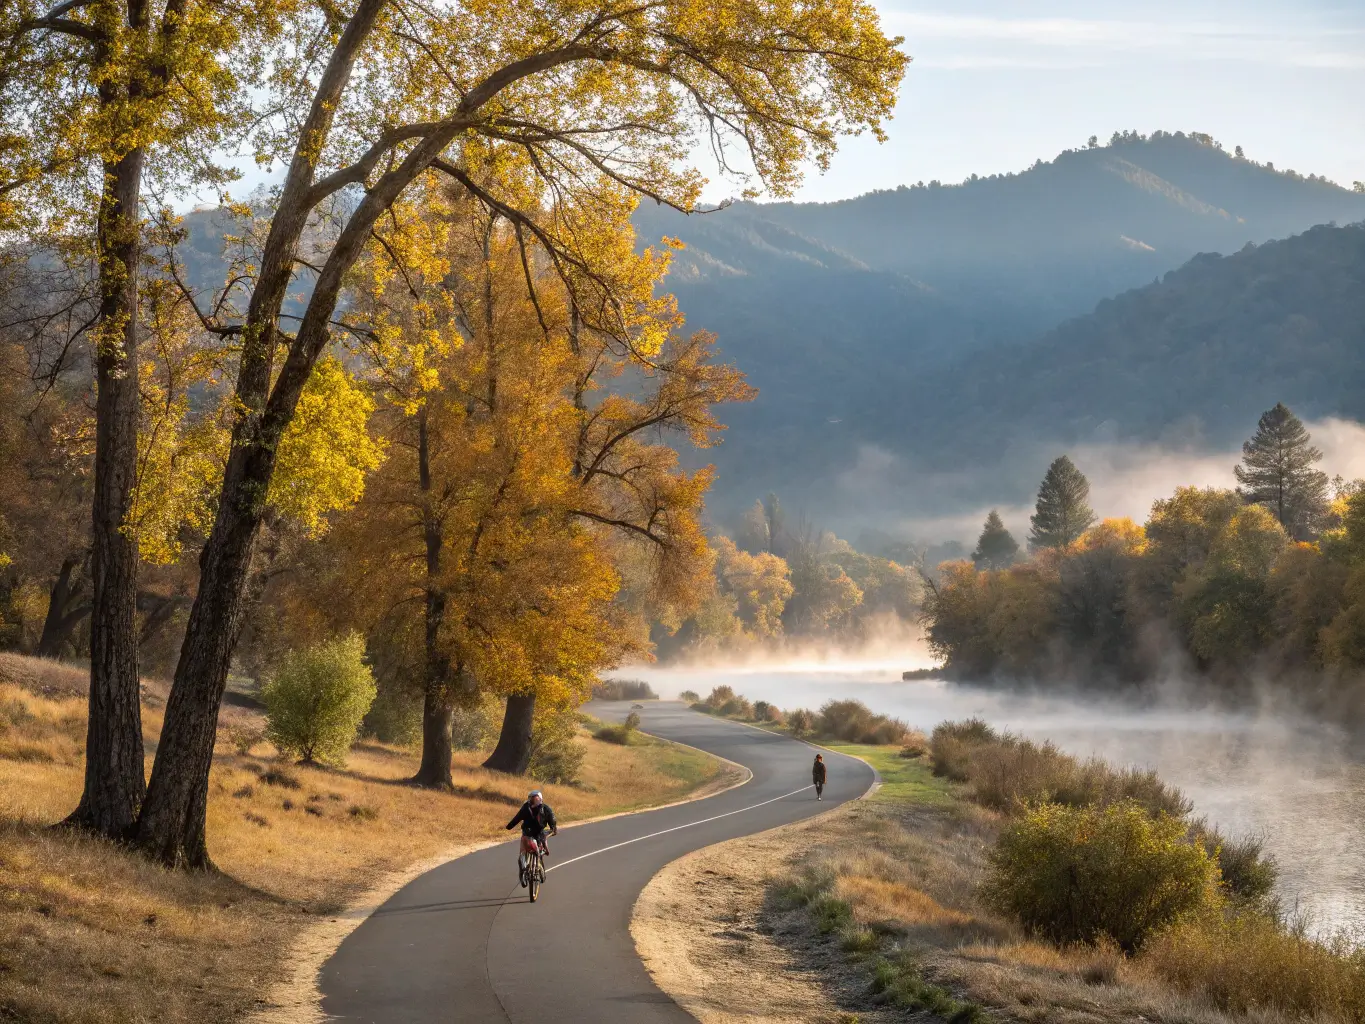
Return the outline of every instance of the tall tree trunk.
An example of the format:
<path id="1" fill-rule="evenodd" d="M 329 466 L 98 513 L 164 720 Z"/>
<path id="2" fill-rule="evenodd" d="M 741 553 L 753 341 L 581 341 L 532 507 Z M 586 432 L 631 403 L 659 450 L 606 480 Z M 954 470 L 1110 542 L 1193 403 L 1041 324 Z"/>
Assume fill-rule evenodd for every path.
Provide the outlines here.
<path id="1" fill-rule="evenodd" d="M 139 409 L 137 343 L 140 188 L 144 154 L 140 148 L 105 166 L 98 227 L 98 246 L 101 301 L 96 360 L 96 431 L 91 568 L 91 673 L 84 792 L 68 823 L 120 838 L 130 833 L 146 791 L 136 630 L 137 546 L 125 528 L 135 482 Z"/>
<path id="2" fill-rule="evenodd" d="M 201 554 L 199 588 L 190 613 L 165 714 L 165 721 L 136 834 L 136 843 L 153 858 L 172 867 L 211 868 L 204 834 L 209 778 L 220 707 L 235 646 L 243 624 L 252 549 L 264 517 L 264 502 L 275 457 L 272 447 L 238 447 L 229 459 L 219 511 L 213 529 Z"/>
<path id="3" fill-rule="evenodd" d="M 90 605 L 83 602 L 82 586 L 71 583 L 72 574 L 82 565 L 83 558 L 72 556 L 64 560 L 57 578 L 50 591 L 49 604 L 42 631 L 35 653 L 38 657 L 57 658 L 79 622 L 90 613 Z"/>
<path id="4" fill-rule="evenodd" d="M 453 780 L 451 767 L 453 752 L 452 734 L 453 710 L 449 695 L 444 689 L 434 691 L 429 688 L 424 697 L 421 762 L 418 772 L 411 780 L 413 784 L 428 788 L 448 790 L 453 789 Z"/>
<path id="5" fill-rule="evenodd" d="M 525 694 L 515 694 L 508 697 L 504 719 L 499 739 L 494 751 L 483 764 L 485 768 L 517 775 L 525 774 L 530 762 L 535 697 L 535 693 Z"/>
<path id="6" fill-rule="evenodd" d="M 452 705 L 450 660 L 440 646 L 440 631 L 444 621 L 446 597 L 438 582 L 443 544 L 442 524 L 431 504 L 430 452 L 428 407 L 425 403 L 417 413 L 419 486 L 422 496 L 422 514 L 426 561 L 424 663 L 424 697 L 421 764 L 412 782 L 417 785 L 433 788 L 452 789 Z"/>

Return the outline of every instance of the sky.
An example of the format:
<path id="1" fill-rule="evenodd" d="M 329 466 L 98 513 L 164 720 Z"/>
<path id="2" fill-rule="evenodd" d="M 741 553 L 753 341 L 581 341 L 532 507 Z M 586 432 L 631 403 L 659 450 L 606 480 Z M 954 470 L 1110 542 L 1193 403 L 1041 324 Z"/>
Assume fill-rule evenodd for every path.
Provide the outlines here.
<path id="1" fill-rule="evenodd" d="M 797 198 L 824 202 L 923 180 L 960 181 L 968 175 L 1015 171 L 1085 143 L 1092 134 L 1106 140 L 1115 130 L 1208 132 L 1230 149 L 1241 144 L 1249 158 L 1350 184 L 1365 177 L 1365 0 L 882 0 L 878 4 L 886 31 L 906 37 L 902 48 L 913 57 L 885 145 L 865 137 L 845 143 L 827 175 L 810 175 Z M 734 189 L 716 180 L 707 192 L 714 200 Z"/>
<path id="2" fill-rule="evenodd" d="M 971 175 L 1016 171 L 1119 130 L 1204 132 L 1260 162 L 1272 161 L 1277 168 L 1324 175 L 1346 186 L 1365 178 L 1365 0 L 879 0 L 885 31 L 906 38 L 902 48 L 912 57 L 885 145 L 867 136 L 845 141 L 827 174 L 810 171 L 796 199 L 828 202 L 919 181 L 958 182 Z M 699 164 L 712 179 L 703 198 L 713 203 L 741 191 L 737 184 L 711 174 L 700 152 Z M 246 159 L 239 164 L 249 174 L 232 191 L 245 194 L 264 177 Z"/>

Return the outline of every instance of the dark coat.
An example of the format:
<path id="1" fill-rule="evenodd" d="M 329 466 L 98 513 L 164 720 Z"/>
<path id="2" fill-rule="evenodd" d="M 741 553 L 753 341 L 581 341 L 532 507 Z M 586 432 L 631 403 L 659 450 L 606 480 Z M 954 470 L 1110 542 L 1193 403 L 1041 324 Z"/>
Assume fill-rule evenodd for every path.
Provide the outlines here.
<path id="1" fill-rule="evenodd" d="M 549 805 L 543 802 L 538 807 L 533 809 L 528 802 L 524 803 L 512 820 L 507 824 L 506 829 L 510 830 L 520 823 L 524 835 L 538 836 L 547 829 L 552 830 L 558 829 L 555 816 Z"/>
<path id="2" fill-rule="evenodd" d="M 813 783 L 818 784 L 825 784 L 827 775 L 826 766 L 822 760 L 818 760 L 813 763 L 812 772 Z"/>

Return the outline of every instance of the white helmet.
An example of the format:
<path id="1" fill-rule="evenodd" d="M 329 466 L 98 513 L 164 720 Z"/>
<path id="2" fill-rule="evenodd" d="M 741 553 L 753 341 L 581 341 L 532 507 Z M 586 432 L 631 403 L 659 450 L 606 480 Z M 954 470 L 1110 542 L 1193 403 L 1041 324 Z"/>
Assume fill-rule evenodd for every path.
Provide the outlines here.
<path id="1" fill-rule="evenodd" d="M 528 802 L 529 802 L 535 798 L 540 797 L 543 801 L 543 793 L 539 790 L 534 790 L 529 793 L 527 798 Z"/>

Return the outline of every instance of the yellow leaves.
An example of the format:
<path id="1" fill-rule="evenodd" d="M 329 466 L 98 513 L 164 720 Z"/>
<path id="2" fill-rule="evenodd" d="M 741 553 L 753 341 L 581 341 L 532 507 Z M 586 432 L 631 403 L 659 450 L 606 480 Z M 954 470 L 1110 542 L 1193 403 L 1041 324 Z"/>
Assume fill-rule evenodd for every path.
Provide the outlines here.
<path id="1" fill-rule="evenodd" d="M 773 639 L 782 633 L 781 615 L 793 592 L 790 568 L 781 557 L 768 553 L 750 554 L 739 549 L 729 538 L 721 537 L 716 540 L 716 576 L 722 592 L 734 597 L 736 612 L 747 628 L 759 639 Z"/>
<path id="2" fill-rule="evenodd" d="M 320 359 L 299 400 L 296 413 L 280 443 L 268 501 L 283 514 L 299 522 L 308 534 L 316 537 L 327 530 L 327 514 L 355 505 L 364 491 L 366 473 L 375 470 L 384 459 L 385 444 L 371 436 L 368 426 L 375 402 L 360 389 L 337 358 L 327 357 Z"/>
<path id="3" fill-rule="evenodd" d="M 187 533 L 205 535 L 212 523 L 214 510 L 210 499 L 220 481 L 228 447 L 228 435 L 212 417 L 191 418 L 188 399 L 183 396 L 161 403 L 156 386 L 145 383 L 143 428 L 139 434 L 139 476 L 129 517 L 129 527 L 137 537 L 141 559 L 157 566 L 179 560 Z"/>
<path id="4" fill-rule="evenodd" d="M 1121 554 L 1136 556 L 1143 554 L 1146 548 L 1146 534 L 1144 528 L 1126 516 L 1121 518 L 1106 518 L 1099 524 L 1089 529 L 1074 544 L 1076 551 L 1087 551 L 1102 548 L 1112 549 Z"/>

